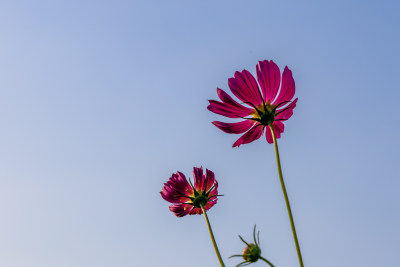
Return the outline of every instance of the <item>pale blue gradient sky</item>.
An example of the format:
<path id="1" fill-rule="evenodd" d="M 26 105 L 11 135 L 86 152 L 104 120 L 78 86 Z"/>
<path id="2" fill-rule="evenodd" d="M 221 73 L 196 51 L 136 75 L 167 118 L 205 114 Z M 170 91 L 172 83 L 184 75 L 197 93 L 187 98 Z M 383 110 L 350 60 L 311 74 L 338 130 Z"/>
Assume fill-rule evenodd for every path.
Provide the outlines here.
<path id="1" fill-rule="evenodd" d="M 180 170 L 190 176 L 192 167 L 202 165 L 214 171 L 224 195 L 209 214 L 223 258 L 238 253 L 244 248 L 237 235 L 250 239 L 254 222 L 260 230 L 263 255 L 278 267 L 297 266 L 297 258 L 276 170 L 273 147 L 262 140 L 234 149 L 230 148 L 238 136 L 224 134 L 210 123 L 222 117 L 206 111 L 207 99 L 216 99 L 216 86 L 227 89 L 227 80 L 237 70 L 247 69 L 253 72 L 258 60 L 272 59 L 282 68 L 287 64 L 293 72 L 299 100 L 293 116 L 286 124 L 286 131 L 279 142 L 284 172 L 306 267 L 361 266 L 398 267 L 400 245 L 399 114 L 398 107 L 400 66 L 400 4 L 396 1 L 179 1 L 34 1 L 2 0 L 0 7 L 0 267 L 37 267 L 218 266 L 202 216 L 175 217 L 159 195 L 162 185 L 174 171 Z M 227 266 L 234 266 L 240 259 L 226 260 Z"/>

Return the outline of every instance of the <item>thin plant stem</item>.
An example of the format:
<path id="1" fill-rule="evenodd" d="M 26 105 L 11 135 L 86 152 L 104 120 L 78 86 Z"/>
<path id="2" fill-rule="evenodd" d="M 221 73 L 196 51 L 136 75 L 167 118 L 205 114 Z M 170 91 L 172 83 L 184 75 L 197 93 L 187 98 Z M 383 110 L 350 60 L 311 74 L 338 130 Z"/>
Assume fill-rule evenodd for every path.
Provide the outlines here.
<path id="1" fill-rule="evenodd" d="M 217 246 L 213 233 L 206 211 L 202 205 L 201 204 L 201 208 L 203 212 L 208 228 L 211 239 L 216 253 L 219 261 L 222 267 L 225 267 L 225 265 L 223 261 Z"/>
<path id="2" fill-rule="evenodd" d="M 270 265 L 272 267 L 274 267 L 274 265 L 269 261 L 261 256 L 260 255 L 260 259 L 264 261 Z"/>
<path id="3" fill-rule="evenodd" d="M 299 261 L 300 267 L 304 267 L 302 257 L 298 240 L 297 236 L 294 222 L 291 210 L 288 196 L 283 178 L 280 160 L 279 152 L 276 138 L 274 130 L 272 126 L 269 126 L 273 137 L 274 144 L 278 171 L 281 185 L 285 200 L 288 213 L 291 225 L 291 227 L 295 243 Z"/>

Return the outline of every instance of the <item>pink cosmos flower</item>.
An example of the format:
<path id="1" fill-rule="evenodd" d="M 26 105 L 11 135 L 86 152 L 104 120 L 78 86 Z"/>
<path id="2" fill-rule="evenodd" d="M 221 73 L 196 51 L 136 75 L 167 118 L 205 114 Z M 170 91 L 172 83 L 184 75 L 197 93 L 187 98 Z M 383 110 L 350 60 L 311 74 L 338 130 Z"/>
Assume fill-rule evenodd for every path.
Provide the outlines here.
<path id="1" fill-rule="evenodd" d="M 284 131 L 284 126 L 283 121 L 289 119 L 292 115 L 298 99 L 291 101 L 295 93 L 295 83 L 290 69 L 286 66 L 281 77 L 280 68 L 272 61 L 263 60 L 259 62 L 256 67 L 256 73 L 257 81 L 249 71 L 235 72 L 234 77 L 228 79 L 228 85 L 233 94 L 243 102 L 239 103 L 221 89 L 217 88 L 218 95 L 222 102 L 210 100 L 207 109 L 217 114 L 230 118 L 242 118 L 242 121 L 233 123 L 226 123 L 214 120 L 213 124 L 224 132 L 232 134 L 240 134 L 245 133 L 232 145 L 234 147 L 249 143 L 258 139 L 262 136 L 265 127 L 273 127 L 277 139 Z M 273 139 L 271 131 L 267 129 L 265 132 L 266 139 L 268 143 L 273 143 Z"/>
<path id="2" fill-rule="evenodd" d="M 178 171 L 177 173 L 172 175 L 164 185 L 160 193 L 164 200 L 173 203 L 169 208 L 176 216 L 181 217 L 186 215 L 203 214 L 202 207 L 207 211 L 208 210 L 217 203 L 218 190 L 218 183 L 216 180 L 213 172 L 207 169 L 204 175 L 202 167 L 198 168 L 194 167 L 193 173 L 194 181 L 194 185 L 190 182 L 190 178 L 188 182 L 184 174 Z"/>

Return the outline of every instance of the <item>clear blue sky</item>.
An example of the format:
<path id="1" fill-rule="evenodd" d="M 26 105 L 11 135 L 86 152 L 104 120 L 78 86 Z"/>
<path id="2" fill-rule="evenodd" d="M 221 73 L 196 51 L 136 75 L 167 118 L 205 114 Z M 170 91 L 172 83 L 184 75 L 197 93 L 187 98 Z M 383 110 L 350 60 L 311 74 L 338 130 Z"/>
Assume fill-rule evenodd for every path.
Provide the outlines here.
<path id="1" fill-rule="evenodd" d="M 218 266 L 202 216 L 175 217 L 159 194 L 163 183 L 178 169 L 191 177 L 192 167 L 201 165 L 214 171 L 223 196 L 209 214 L 219 246 L 228 266 L 234 266 L 240 259 L 227 260 L 228 256 L 238 253 L 244 248 L 237 235 L 250 239 L 254 223 L 260 228 L 263 255 L 279 267 L 297 267 L 297 258 L 277 174 L 273 148 L 262 139 L 234 150 L 231 146 L 238 136 L 225 134 L 210 123 L 221 117 L 206 110 L 207 100 L 216 98 L 216 87 L 228 89 L 227 80 L 237 70 L 247 69 L 253 73 L 258 60 L 272 59 L 283 69 L 286 64 L 293 72 L 299 100 L 293 116 L 286 124 L 286 130 L 279 142 L 284 173 L 306 267 L 363 266 L 399 267 L 400 235 L 399 191 L 400 187 L 399 141 L 400 9 L 399 1 L 182 1 L 78 1 L 42 0 L 34 1 L 2 0 L 0 7 L 0 266 L 11 267 L 153 267 Z"/>

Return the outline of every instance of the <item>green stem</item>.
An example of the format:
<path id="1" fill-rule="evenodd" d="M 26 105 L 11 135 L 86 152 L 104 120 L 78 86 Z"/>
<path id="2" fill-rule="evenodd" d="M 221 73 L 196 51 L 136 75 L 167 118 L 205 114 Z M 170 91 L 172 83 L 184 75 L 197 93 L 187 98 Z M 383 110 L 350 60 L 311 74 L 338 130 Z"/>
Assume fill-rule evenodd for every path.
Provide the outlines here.
<path id="1" fill-rule="evenodd" d="M 261 256 L 260 255 L 260 259 L 264 261 L 270 265 L 272 267 L 274 267 L 274 265 L 269 261 Z"/>
<path id="2" fill-rule="evenodd" d="M 291 227 L 295 243 L 299 261 L 300 267 L 304 267 L 302 259 L 302 257 L 298 240 L 296 232 L 293 218 L 287 193 L 286 190 L 283 178 L 281 166 L 280 162 L 280 158 L 275 133 L 272 126 L 269 126 L 272 134 L 274 143 L 277 162 L 278 171 L 281 185 L 285 200 L 288 213 L 291 225 Z"/>
<path id="3" fill-rule="evenodd" d="M 209 221 L 208 218 L 206 211 L 202 205 L 201 204 L 201 208 L 203 212 L 208 228 L 211 239 L 216 253 L 219 261 L 222 267 L 225 267 L 225 265 L 222 259 L 216 243 L 211 226 Z"/>

